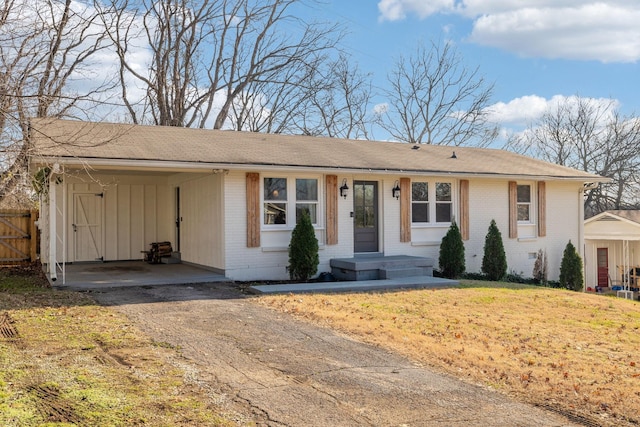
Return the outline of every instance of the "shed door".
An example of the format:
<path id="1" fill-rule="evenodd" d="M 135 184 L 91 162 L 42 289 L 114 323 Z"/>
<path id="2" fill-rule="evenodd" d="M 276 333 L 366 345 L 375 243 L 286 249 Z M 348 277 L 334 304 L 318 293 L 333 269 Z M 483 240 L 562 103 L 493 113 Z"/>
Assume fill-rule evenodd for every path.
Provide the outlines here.
<path id="1" fill-rule="evenodd" d="M 354 252 L 358 253 L 369 252 L 378 252 L 378 213 L 377 182 L 373 181 L 354 181 Z"/>
<path id="2" fill-rule="evenodd" d="M 597 264 L 598 286 L 601 287 L 607 287 L 609 282 L 608 281 L 609 272 L 608 265 L 608 248 L 597 248 Z"/>
<path id="3" fill-rule="evenodd" d="M 102 229 L 103 193 L 74 193 L 73 221 L 74 261 L 90 261 L 103 260 L 102 249 Z"/>

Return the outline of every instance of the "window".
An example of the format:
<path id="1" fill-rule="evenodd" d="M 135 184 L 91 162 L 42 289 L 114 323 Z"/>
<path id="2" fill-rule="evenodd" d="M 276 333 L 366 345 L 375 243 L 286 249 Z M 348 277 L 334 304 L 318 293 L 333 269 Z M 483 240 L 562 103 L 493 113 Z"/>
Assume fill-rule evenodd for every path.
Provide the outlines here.
<path id="1" fill-rule="evenodd" d="M 428 185 L 428 182 L 412 182 L 412 223 L 428 223 L 429 221 Z"/>
<path id="2" fill-rule="evenodd" d="M 517 218 L 518 222 L 531 222 L 531 185 L 517 185 Z"/>
<path id="3" fill-rule="evenodd" d="M 451 222 L 452 214 L 452 198 L 451 183 L 436 183 L 436 223 Z"/>
<path id="4" fill-rule="evenodd" d="M 287 224 L 287 182 L 286 178 L 264 178 L 264 224 Z"/>
<path id="5" fill-rule="evenodd" d="M 318 185 L 318 179 L 296 179 L 296 223 L 300 218 L 302 212 L 306 210 L 309 213 L 312 224 L 317 224 Z"/>
<path id="6" fill-rule="evenodd" d="M 446 223 L 451 222 L 453 211 L 452 183 L 437 182 L 429 186 L 429 182 L 412 182 L 412 201 L 411 203 L 412 223 L 421 224 L 434 223 Z M 435 202 L 430 204 L 430 200 Z"/>
<path id="7" fill-rule="evenodd" d="M 283 177 L 279 178 L 268 177 L 263 179 L 263 207 L 264 211 L 263 216 L 263 224 L 268 225 L 276 225 L 287 224 L 291 226 L 295 225 L 300 217 L 303 211 L 308 211 L 312 224 L 317 224 L 318 220 L 318 179 L 300 178 L 292 180 Z M 291 191 L 287 191 L 290 186 L 292 189 L 295 181 L 295 192 Z M 295 222 L 293 219 L 295 215 Z"/>

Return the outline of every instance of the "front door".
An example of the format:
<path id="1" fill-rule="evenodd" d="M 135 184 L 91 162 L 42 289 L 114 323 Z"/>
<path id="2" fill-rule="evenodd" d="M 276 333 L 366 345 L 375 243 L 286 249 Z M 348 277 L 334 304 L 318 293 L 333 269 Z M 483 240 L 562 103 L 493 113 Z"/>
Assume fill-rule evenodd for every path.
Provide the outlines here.
<path id="1" fill-rule="evenodd" d="M 596 286 L 602 287 L 606 287 L 609 285 L 608 278 L 609 274 L 608 263 L 608 248 L 597 248 L 597 267 L 598 285 Z"/>
<path id="2" fill-rule="evenodd" d="M 378 195 L 377 181 L 354 181 L 354 253 L 374 252 L 378 252 Z"/>
<path id="3" fill-rule="evenodd" d="M 73 213 L 74 215 L 72 224 L 74 237 L 74 261 L 90 261 L 103 260 L 102 249 L 102 219 L 103 193 L 76 193 L 73 200 L 74 204 Z"/>

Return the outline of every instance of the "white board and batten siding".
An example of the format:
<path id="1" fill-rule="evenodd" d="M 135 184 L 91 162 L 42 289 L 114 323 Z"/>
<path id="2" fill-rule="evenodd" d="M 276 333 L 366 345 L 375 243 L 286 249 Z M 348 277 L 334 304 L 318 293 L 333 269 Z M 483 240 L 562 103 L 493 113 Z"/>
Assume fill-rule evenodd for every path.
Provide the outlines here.
<path id="1" fill-rule="evenodd" d="M 180 228 L 181 232 L 180 243 L 180 252 L 182 261 L 219 270 L 225 270 L 225 246 L 226 240 L 224 218 L 225 213 L 224 182 L 224 173 L 216 174 L 179 174 L 172 176 L 169 181 L 174 199 L 176 188 L 180 188 Z M 171 240 L 175 250 L 176 242 L 172 236 Z M 176 212 L 175 204 L 173 204 L 171 212 Z M 231 215 L 240 215 L 237 211 Z"/>
<path id="2" fill-rule="evenodd" d="M 142 251 L 147 250 L 151 242 L 173 239 L 173 211 L 170 189 L 164 176 L 95 175 L 92 182 L 71 176 L 65 176 L 63 185 L 66 185 L 67 198 L 66 253 L 62 251 L 63 218 L 58 214 L 57 227 L 58 243 L 57 248 L 58 262 L 89 261 L 78 254 L 86 251 L 80 247 L 75 235 L 79 231 L 74 231 L 74 223 L 78 218 L 77 212 L 80 199 L 90 200 L 92 197 L 99 201 L 92 205 L 100 207 L 85 212 L 94 218 L 96 226 L 91 242 L 95 242 L 96 259 L 102 257 L 103 261 L 124 260 L 135 260 L 143 258 Z M 63 192 L 61 188 L 56 194 L 56 205 L 63 207 Z"/>

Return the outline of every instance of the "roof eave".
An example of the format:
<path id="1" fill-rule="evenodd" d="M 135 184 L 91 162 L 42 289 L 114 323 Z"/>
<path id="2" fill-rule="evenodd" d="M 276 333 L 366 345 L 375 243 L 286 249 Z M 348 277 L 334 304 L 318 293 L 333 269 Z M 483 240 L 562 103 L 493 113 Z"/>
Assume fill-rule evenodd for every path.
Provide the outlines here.
<path id="1" fill-rule="evenodd" d="M 32 165 L 41 167 L 56 164 L 73 168 L 86 168 L 92 170 L 111 170 L 161 172 L 209 172 L 221 170 L 236 170 L 257 169 L 270 171 L 281 170 L 307 172 L 311 170 L 347 174 L 374 174 L 391 175 L 408 174 L 438 176 L 453 176 L 463 178 L 475 178 L 494 179 L 498 177 L 504 179 L 548 180 L 587 183 L 600 183 L 609 182 L 611 179 L 595 176 L 590 177 L 519 174 L 479 173 L 473 172 L 399 169 L 364 168 L 344 167 L 310 166 L 274 164 L 208 162 L 178 161 L 105 158 L 92 158 L 46 156 L 32 159 Z"/>

